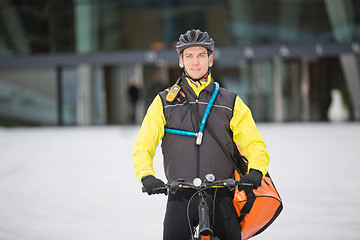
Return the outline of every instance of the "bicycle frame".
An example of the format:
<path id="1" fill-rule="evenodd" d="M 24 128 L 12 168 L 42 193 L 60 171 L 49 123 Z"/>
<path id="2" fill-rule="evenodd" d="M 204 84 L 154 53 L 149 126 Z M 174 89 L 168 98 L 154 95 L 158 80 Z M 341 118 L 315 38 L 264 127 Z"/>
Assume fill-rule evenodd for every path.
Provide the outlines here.
<path id="1" fill-rule="evenodd" d="M 232 179 L 219 180 L 215 181 L 215 178 L 213 174 L 207 174 L 204 181 L 196 177 L 191 184 L 191 182 L 185 182 L 181 180 L 175 181 L 169 184 L 165 184 L 165 186 L 161 188 L 161 190 L 166 189 L 170 192 L 175 194 L 177 190 L 184 189 L 194 189 L 199 197 L 198 214 L 199 220 L 198 225 L 197 234 L 191 229 L 192 233 L 191 240 L 210 239 L 219 239 L 213 236 L 213 230 L 211 229 L 209 208 L 205 194 L 205 190 L 213 188 L 227 188 L 231 190 L 238 186 L 244 188 L 253 188 L 253 185 L 248 183 L 242 183 L 231 178 Z M 143 192 L 147 191 L 143 188 Z M 188 226 L 191 226 L 190 222 Z"/>

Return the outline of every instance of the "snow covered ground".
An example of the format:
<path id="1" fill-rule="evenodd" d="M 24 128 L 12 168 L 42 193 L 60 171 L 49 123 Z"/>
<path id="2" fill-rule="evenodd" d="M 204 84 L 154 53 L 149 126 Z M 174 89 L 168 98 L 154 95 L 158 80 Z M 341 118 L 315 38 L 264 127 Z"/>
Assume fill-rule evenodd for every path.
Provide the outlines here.
<path id="1" fill-rule="evenodd" d="M 156 240 L 161 239 L 163 217 L 166 197 L 162 195 L 150 196 L 141 192 L 141 185 L 135 177 L 131 159 L 132 148 L 139 126 L 115 126 L 109 127 L 24 128 L 0 128 L 0 240 L 92 240 L 145 239 Z M 269 170 L 284 202 L 284 210 L 272 226 L 253 240 L 292 239 L 360 239 L 360 182 L 358 178 L 360 166 L 360 123 L 334 124 L 326 123 L 266 124 L 257 124 L 266 141 L 271 158 Z M 158 177 L 164 178 L 160 149 L 158 149 L 154 161 Z"/>

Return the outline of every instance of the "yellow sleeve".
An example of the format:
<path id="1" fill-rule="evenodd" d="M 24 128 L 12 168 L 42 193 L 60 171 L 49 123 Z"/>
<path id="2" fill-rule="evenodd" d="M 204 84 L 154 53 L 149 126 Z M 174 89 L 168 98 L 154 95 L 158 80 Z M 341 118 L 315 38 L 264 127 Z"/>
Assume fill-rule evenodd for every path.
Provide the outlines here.
<path id="1" fill-rule="evenodd" d="M 256 125 L 249 109 L 237 95 L 235 103 L 233 116 L 230 122 L 230 127 L 233 132 L 233 140 L 238 144 L 244 155 L 249 161 L 248 170 L 252 168 L 261 171 L 264 176 L 267 172 L 267 166 L 269 163 L 269 155 L 266 149 L 266 146 L 261 133 L 256 127 Z"/>
<path id="2" fill-rule="evenodd" d="M 164 128 L 166 121 L 163 112 L 163 107 L 161 99 L 159 95 L 157 95 L 149 107 L 141 125 L 141 127 L 137 135 L 136 142 L 134 146 L 132 157 L 134 167 L 137 178 L 141 181 L 141 178 L 145 176 L 150 174 L 155 176 L 155 172 L 153 166 L 153 158 L 155 154 L 156 149 L 160 141 L 164 135 Z"/>

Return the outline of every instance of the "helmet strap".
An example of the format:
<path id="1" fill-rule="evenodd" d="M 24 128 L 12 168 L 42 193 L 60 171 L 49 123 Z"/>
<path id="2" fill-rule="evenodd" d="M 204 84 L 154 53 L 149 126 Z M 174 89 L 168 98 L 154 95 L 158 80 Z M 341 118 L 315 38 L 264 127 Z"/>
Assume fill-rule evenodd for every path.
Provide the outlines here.
<path id="1" fill-rule="evenodd" d="M 199 82 L 201 85 L 200 81 L 206 79 L 211 72 L 209 67 L 209 69 L 207 73 L 203 76 L 201 78 L 195 79 L 191 77 L 190 77 L 185 68 L 184 66 L 184 74 L 183 72 L 184 77 L 188 78 L 194 82 Z"/>

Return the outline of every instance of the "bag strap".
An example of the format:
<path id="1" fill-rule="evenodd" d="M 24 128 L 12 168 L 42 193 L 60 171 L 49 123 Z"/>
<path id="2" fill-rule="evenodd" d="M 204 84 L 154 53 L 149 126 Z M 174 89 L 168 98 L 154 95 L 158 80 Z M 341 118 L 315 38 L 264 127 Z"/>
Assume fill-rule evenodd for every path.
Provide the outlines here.
<path id="1" fill-rule="evenodd" d="M 256 198 L 254 192 L 251 190 L 245 189 L 246 197 L 247 195 L 247 200 L 240 212 L 239 221 L 240 223 L 244 218 L 250 211 L 251 210 Z M 213 138 L 219 146 L 226 156 L 229 161 L 231 162 L 235 169 L 240 175 L 241 173 L 238 167 L 228 151 L 227 151 L 225 147 L 220 140 L 215 134 L 211 127 L 208 125 L 206 125 L 205 129 Z M 188 101 L 187 101 L 183 104 L 189 109 L 191 113 L 193 113 L 199 122 L 200 122 L 200 114 L 190 105 Z M 242 160 L 246 159 L 246 157 L 241 154 L 238 154 L 241 156 Z"/>
<path id="2" fill-rule="evenodd" d="M 248 190 L 246 189 L 245 191 L 247 199 L 246 203 L 245 203 L 240 212 L 239 221 L 241 222 L 244 218 L 250 211 L 252 208 L 256 198 L 254 192 L 252 190 Z"/>

